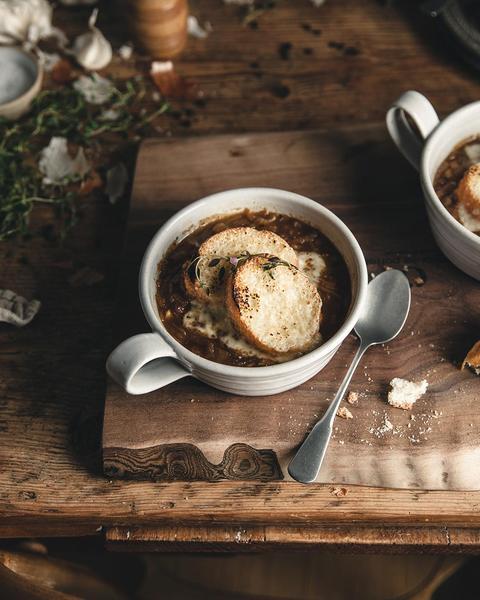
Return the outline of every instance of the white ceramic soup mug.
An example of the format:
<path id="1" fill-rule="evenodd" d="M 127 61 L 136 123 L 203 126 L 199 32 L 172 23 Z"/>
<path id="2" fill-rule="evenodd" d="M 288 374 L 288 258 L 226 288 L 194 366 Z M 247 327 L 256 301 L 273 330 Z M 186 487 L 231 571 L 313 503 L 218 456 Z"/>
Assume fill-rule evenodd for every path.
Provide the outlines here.
<path id="1" fill-rule="evenodd" d="M 396 100 L 388 111 L 386 119 L 388 131 L 401 152 L 419 172 L 431 228 L 437 244 L 450 261 L 470 276 L 480 280 L 480 237 L 466 228 L 450 214 L 437 195 L 433 186 L 434 177 L 441 163 L 459 143 L 470 137 L 480 135 L 480 102 L 471 103 L 459 109 L 440 122 L 435 110 L 426 97 L 415 91 L 407 91 Z M 415 124 L 417 131 L 412 130 L 407 117 Z"/>
<path id="2" fill-rule="evenodd" d="M 240 395 L 254 396 L 275 394 L 297 386 L 312 377 L 326 365 L 355 325 L 366 295 L 368 277 L 365 259 L 358 243 L 344 223 L 330 211 L 312 200 L 291 192 L 266 188 L 245 188 L 221 192 L 204 198 L 187 206 L 164 224 L 150 242 L 142 261 L 139 278 L 139 295 L 144 314 L 153 332 L 137 335 L 124 341 L 112 352 L 107 361 L 107 372 L 131 394 L 143 394 L 160 388 L 185 376 L 192 376 L 218 389 Z M 224 365 L 199 356 L 180 344 L 166 329 L 160 318 L 156 301 L 156 282 L 158 274 L 158 265 L 170 247 L 194 231 L 198 226 L 215 217 L 240 212 L 245 209 L 256 211 L 265 210 L 291 216 L 308 223 L 323 233 L 337 248 L 345 260 L 350 276 L 352 300 L 346 320 L 336 333 L 323 344 L 309 353 L 285 363 L 259 367 L 244 367 Z"/>

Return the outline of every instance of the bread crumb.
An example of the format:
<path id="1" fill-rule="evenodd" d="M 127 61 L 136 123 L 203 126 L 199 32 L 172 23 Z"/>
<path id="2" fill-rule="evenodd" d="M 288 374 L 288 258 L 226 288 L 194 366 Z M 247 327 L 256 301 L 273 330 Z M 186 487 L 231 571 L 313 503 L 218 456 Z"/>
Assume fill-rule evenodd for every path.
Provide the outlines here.
<path id="1" fill-rule="evenodd" d="M 351 391 L 350 391 L 347 397 L 347 402 L 351 405 L 358 405 L 359 395 L 357 392 Z"/>
<path id="2" fill-rule="evenodd" d="M 346 488 L 340 487 L 332 487 L 329 492 L 337 497 L 343 497 L 347 495 L 348 491 Z"/>
<path id="3" fill-rule="evenodd" d="M 341 406 L 337 412 L 337 416 L 338 416 L 345 419 L 353 419 L 353 415 L 349 410 L 349 409 L 343 406 L 342 408 Z"/>
<path id="4" fill-rule="evenodd" d="M 474 344 L 467 354 L 461 366 L 462 371 L 467 367 L 471 369 L 476 375 L 480 375 L 480 340 Z"/>
<path id="5" fill-rule="evenodd" d="M 428 383 L 425 379 L 418 383 L 399 378 L 394 378 L 390 383 L 391 389 L 388 393 L 388 402 L 391 406 L 405 410 L 411 410 L 417 400 L 426 393 L 428 387 Z"/>
<path id="6" fill-rule="evenodd" d="M 418 276 L 414 278 L 414 283 L 418 286 L 423 286 L 425 283 L 424 279 L 422 277 Z"/>

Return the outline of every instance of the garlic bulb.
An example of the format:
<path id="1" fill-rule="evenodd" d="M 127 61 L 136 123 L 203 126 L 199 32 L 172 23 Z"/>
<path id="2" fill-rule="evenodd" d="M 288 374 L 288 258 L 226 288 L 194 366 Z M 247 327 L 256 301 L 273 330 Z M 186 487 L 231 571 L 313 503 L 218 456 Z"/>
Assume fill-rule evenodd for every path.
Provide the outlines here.
<path id="1" fill-rule="evenodd" d="M 0 0 L 0 43 L 25 42 L 35 43 L 40 39 L 48 36 L 52 34 L 52 8 L 46 0 Z"/>
<path id="2" fill-rule="evenodd" d="M 89 20 L 89 27 L 90 31 L 79 36 L 75 39 L 72 52 L 79 64 L 87 70 L 94 70 L 101 69 L 108 65 L 112 58 L 112 49 L 111 45 L 101 32 L 95 25 L 98 13 L 98 9 L 94 9 Z"/>

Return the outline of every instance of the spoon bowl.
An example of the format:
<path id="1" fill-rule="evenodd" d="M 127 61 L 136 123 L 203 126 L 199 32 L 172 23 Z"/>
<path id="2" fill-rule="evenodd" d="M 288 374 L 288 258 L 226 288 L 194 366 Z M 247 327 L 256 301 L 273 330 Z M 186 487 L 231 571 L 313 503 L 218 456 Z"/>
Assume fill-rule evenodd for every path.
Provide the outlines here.
<path id="1" fill-rule="evenodd" d="M 369 284 L 367 290 L 367 298 L 359 318 L 355 326 L 355 331 L 359 338 L 369 346 L 374 344 L 385 343 L 396 337 L 403 327 L 409 312 L 411 299 L 410 285 L 405 275 L 400 270 L 388 270 L 375 277 Z"/>

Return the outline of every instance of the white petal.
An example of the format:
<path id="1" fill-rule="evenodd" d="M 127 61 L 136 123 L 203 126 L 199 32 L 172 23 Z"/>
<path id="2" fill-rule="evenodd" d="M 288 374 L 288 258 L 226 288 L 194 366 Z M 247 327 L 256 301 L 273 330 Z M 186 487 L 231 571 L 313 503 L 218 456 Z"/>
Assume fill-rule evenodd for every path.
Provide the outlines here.
<path id="1" fill-rule="evenodd" d="M 0 322 L 4 322 L 19 326 L 24 326 L 31 321 L 40 309 L 41 303 L 37 300 L 28 301 L 11 290 L 0 289 Z"/>
<path id="2" fill-rule="evenodd" d="M 123 60 L 127 60 L 131 58 L 133 52 L 133 48 L 132 45 L 128 44 L 124 44 L 118 49 L 118 53 L 119 55 Z"/>
<path id="3" fill-rule="evenodd" d="M 212 30 L 212 25 L 208 22 L 206 22 L 203 27 L 199 23 L 198 19 L 194 15 L 189 15 L 187 22 L 187 29 L 190 36 L 200 39 L 204 39 L 207 38 L 209 34 Z"/>
<path id="4" fill-rule="evenodd" d="M 83 95 L 87 102 L 94 104 L 102 104 L 108 101 L 114 91 L 114 86 L 110 80 L 100 76 L 96 73 L 94 73 L 90 76 L 81 76 L 78 80 L 74 82 L 73 86 L 79 93 Z"/>
<path id="5" fill-rule="evenodd" d="M 76 156 L 72 158 L 69 153 L 66 138 L 60 137 L 52 137 L 48 146 L 41 151 L 39 165 L 39 170 L 44 176 L 43 182 L 47 185 L 54 184 L 64 184 L 73 178 L 74 179 L 83 178 L 90 171 L 90 166 L 85 156 L 83 148 L 79 148 Z"/>

